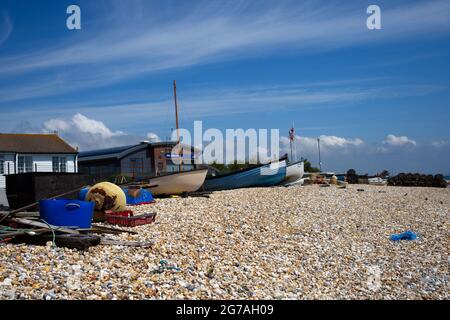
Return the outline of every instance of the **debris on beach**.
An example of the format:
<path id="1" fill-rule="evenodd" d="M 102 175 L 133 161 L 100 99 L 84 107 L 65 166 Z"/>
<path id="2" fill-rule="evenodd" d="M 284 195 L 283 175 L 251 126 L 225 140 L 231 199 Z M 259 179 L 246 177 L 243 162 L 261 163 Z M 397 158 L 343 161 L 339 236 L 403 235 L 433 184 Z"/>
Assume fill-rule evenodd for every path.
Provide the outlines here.
<path id="1" fill-rule="evenodd" d="M 447 229 L 450 200 L 449 189 L 393 187 L 382 187 L 388 193 L 379 193 L 380 186 L 364 186 L 364 197 L 355 197 L 356 186 L 351 185 L 341 190 L 334 186 L 327 188 L 312 185 L 308 186 L 239 189 L 212 193 L 209 198 L 199 197 L 157 199 L 155 203 L 125 208 L 139 215 L 149 211 L 157 213 L 157 222 L 133 228 L 112 226 L 105 223 L 94 223 L 87 233 L 101 235 L 101 243 L 82 251 L 67 248 L 6 243 L 0 245 L 0 294 L 6 299 L 41 299 L 45 296 L 52 299 L 331 299 L 448 299 Z M 394 230 L 412 230 L 423 237 L 424 241 L 411 241 L 407 251 L 403 245 L 392 245 L 388 238 Z M 374 276 L 372 270 L 380 270 L 380 286 L 375 289 L 367 285 Z M 21 224 L 14 232 L 29 226 Z M 406 192 L 410 194 L 407 201 L 403 196 Z M 31 227 L 35 230 L 46 227 Z"/>
<path id="2" fill-rule="evenodd" d="M 119 212 L 114 212 L 108 209 L 105 213 L 105 218 L 107 223 L 115 225 L 119 225 L 127 227 L 134 227 L 142 225 L 150 224 L 155 222 L 156 217 L 156 213 L 145 212 L 145 214 L 135 215 L 132 210 L 127 210 Z"/>
<path id="3" fill-rule="evenodd" d="M 391 186 L 419 187 L 428 187 L 447 188 L 448 184 L 443 175 L 439 174 L 435 175 L 436 176 L 431 175 L 427 175 L 416 173 L 401 173 L 393 177 L 388 180 L 388 184 Z"/>
<path id="4" fill-rule="evenodd" d="M 390 239 L 393 241 L 398 241 L 405 240 L 410 241 L 415 240 L 418 238 L 417 234 L 410 230 L 404 232 L 399 234 L 395 234 L 391 235 Z"/>
<path id="5" fill-rule="evenodd" d="M 107 223 L 127 227 L 133 227 L 155 222 L 156 214 L 147 212 L 136 216 L 132 210 L 118 211 L 125 207 L 125 192 L 116 185 L 104 182 L 98 184 L 91 188 L 84 187 L 76 190 L 80 199 L 86 198 L 93 201 L 76 200 L 59 198 L 67 193 L 34 203 L 15 210 L 0 212 L 0 243 L 22 244 L 44 246 L 50 243 L 52 247 L 61 247 L 83 251 L 93 246 L 104 245 L 115 245 L 141 247 L 152 247 L 150 242 L 122 241 L 105 238 L 96 234 L 109 234 L 134 233 L 128 230 L 97 225 L 93 225 L 94 209 Z M 142 195 L 145 200 L 152 199 L 147 203 L 152 203 L 153 198 L 148 190 L 142 193 L 132 193 L 138 196 Z M 39 204 L 39 212 L 25 211 L 35 207 Z"/>

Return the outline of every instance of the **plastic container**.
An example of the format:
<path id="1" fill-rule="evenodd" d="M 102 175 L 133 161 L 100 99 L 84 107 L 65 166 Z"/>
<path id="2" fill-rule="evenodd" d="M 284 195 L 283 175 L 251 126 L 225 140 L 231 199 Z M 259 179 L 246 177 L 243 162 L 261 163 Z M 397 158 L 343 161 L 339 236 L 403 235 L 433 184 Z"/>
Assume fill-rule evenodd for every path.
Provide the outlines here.
<path id="1" fill-rule="evenodd" d="M 91 228 L 91 224 L 94 211 L 94 202 L 90 202 L 77 200 L 59 199 L 53 200 L 43 200 L 39 201 L 40 213 L 40 217 L 50 225 L 59 226 L 70 228 L 79 228 L 86 229 Z"/>
<path id="2" fill-rule="evenodd" d="M 89 192 L 90 188 L 91 187 L 86 187 L 82 189 L 81 189 L 78 194 L 78 200 L 85 201 L 86 199 L 87 193 Z"/>
<path id="3" fill-rule="evenodd" d="M 147 213 L 140 215 L 135 216 L 131 210 L 119 212 L 105 211 L 106 222 L 110 224 L 118 225 L 126 227 L 133 227 L 141 225 L 151 224 L 151 223 L 155 222 L 156 213 Z"/>
<path id="4" fill-rule="evenodd" d="M 140 205 L 153 203 L 154 201 L 153 194 L 152 196 L 151 192 L 145 189 L 144 189 L 123 188 L 124 192 L 126 196 L 127 201 L 127 205 L 131 206 L 136 205 Z"/>

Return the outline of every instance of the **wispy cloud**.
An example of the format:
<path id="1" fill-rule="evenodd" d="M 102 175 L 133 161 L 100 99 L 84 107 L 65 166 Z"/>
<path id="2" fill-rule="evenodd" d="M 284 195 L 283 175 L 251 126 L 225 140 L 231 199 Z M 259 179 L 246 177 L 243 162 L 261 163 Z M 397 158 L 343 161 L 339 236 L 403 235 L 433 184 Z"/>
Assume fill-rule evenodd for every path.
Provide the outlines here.
<path id="1" fill-rule="evenodd" d="M 5 42 L 6 42 L 12 32 L 13 28 L 12 22 L 11 21 L 8 15 L 4 14 L 2 15 L 0 15 L 0 46 Z"/>
<path id="2" fill-rule="evenodd" d="M 432 146 L 435 148 L 441 149 L 439 148 L 445 148 L 450 147 L 450 141 L 448 140 L 439 140 L 441 141 L 436 141 L 432 142 Z"/>
<path id="3" fill-rule="evenodd" d="M 450 27 L 450 5 L 448 1 L 440 1 L 409 3 L 398 6 L 386 5 L 383 9 L 383 31 L 370 33 L 365 26 L 365 8 L 358 2 L 335 3 L 311 1 L 301 2 L 295 1 L 239 2 L 197 1 L 189 4 L 189 10 L 167 6 L 155 8 L 156 2 L 130 1 L 108 1 L 108 5 L 113 7 L 113 13 L 106 21 L 97 17 L 96 21 L 86 21 L 90 24 L 76 38 L 66 37 L 55 43 L 45 43 L 42 48 L 34 48 L 28 52 L 17 52 L 13 55 L 0 57 L 0 77 L 24 75 L 45 70 L 46 77 L 53 77 L 59 81 L 76 84 L 70 91 L 103 86 L 157 71 L 245 58 L 257 55 L 266 55 L 276 51 L 295 50 L 302 53 L 327 50 L 367 43 L 415 37 L 444 34 L 448 34 Z M 49 87 L 43 91 L 46 95 L 59 94 L 61 89 Z M 43 80 L 36 77 L 36 84 L 30 83 L 30 91 Z M 120 14 L 121 10 L 126 13 L 135 12 L 134 18 L 130 20 L 128 14 Z"/>
<path id="4" fill-rule="evenodd" d="M 224 87 L 218 88 L 210 85 L 208 90 L 196 88 L 180 91 L 179 103 L 183 111 L 183 119 L 189 121 L 219 116 L 224 117 L 232 117 L 238 114 L 248 114 L 266 112 L 274 112 L 281 113 L 330 106 L 334 108 L 370 101 L 374 99 L 380 100 L 402 96 L 423 96 L 440 89 L 435 86 L 411 84 L 407 85 L 401 84 L 384 85 L 386 78 L 357 78 L 338 81 L 329 81 L 280 85 L 274 85 L 239 87 Z M 34 103 L 29 107 L 21 107 L 20 110 L 14 109 L 6 109 L 1 113 L 6 116 L 0 120 L 0 125 L 10 124 L 11 120 L 34 119 L 47 119 L 49 113 L 57 117 L 63 117 L 80 112 L 94 118 L 100 118 L 113 125 L 126 122 L 141 125 L 141 121 L 145 121 L 145 125 L 162 125 L 167 126 L 167 121 L 172 121 L 172 117 L 168 117 L 167 112 L 173 108 L 173 99 L 169 91 L 165 94 L 161 94 L 159 99 L 149 99 L 145 96 L 133 95 L 134 102 L 128 102 L 126 97 L 120 97 L 123 103 L 119 102 L 114 103 L 117 97 L 112 96 L 110 101 L 98 100 L 90 98 L 81 99 L 76 102 L 64 103 L 63 109 L 60 102 L 47 103 L 40 105 Z M 0 93 L 0 103 L 4 102 Z"/>

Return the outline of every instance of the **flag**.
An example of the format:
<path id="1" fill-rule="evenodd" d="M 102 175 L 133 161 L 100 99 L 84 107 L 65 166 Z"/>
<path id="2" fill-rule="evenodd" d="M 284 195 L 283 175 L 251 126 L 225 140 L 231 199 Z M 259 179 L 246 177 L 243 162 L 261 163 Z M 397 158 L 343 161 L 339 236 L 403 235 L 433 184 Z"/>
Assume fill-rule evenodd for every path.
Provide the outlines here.
<path id="1" fill-rule="evenodd" d="M 292 128 L 289 130 L 289 137 L 290 141 L 294 141 L 295 139 L 295 130 L 296 129 Z"/>

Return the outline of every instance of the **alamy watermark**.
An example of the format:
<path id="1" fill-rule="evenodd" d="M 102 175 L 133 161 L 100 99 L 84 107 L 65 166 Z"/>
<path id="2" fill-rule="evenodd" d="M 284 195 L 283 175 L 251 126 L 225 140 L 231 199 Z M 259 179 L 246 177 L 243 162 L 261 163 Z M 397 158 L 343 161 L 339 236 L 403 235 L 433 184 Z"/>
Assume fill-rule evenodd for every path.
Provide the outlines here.
<path id="1" fill-rule="evenodd" d="M 370 15 L 367 19 L 366 24 L 368 29 L 371 30 L 380 30 L 381 28 L 381 10 L 379 6 L 377 5 L 369 5 L 366 11 L 368 15 L 369 13 Z"/>
<path id="2" fill-rule="evenodd" d="M 66 285 L 69 290 L 78 290 L 82 287 L 82 283 L 81 279 L 83 275 L 82 267 L 80 265 L 76 264 L 77 265 L 70 265 L 70 269 L 68 273 L 66 281 Z"/>
<path id="3" fill-rule="evenodd" d="M 9 300 L 14 300 L 18 297 L 16 297 L 16 292 L 12 284 L 12 280 L 9 278 L 7 278 L 0 282 L 0 300 L 8 299 Z"/>
<path id="4" fill-rule="evenodd" d="M 66 21 L 66 25 L 69 30 L 81 30 L 81 8 L 77 5 L 71 5 L 67 7 L 66 12 L 69 16 Z M 371 15 L 366 19 L 366 25 L 369 30 L 381 30 L 381 8 L 377 5 L 369 5 L 367 8 L 366 13 Z"/>
<path id="5" fill-rule="evenodd" d="M 66 13 L 70 15 L 67 19 L 66 21 L 66 25 L 69 30 L 80 30 L 81 28 L 81 8 L 77 5 L 71 5 L 67 7 Z"/>
<path id="6" fill-rule="evenodd" d="M 225 129 L 225 136 L 221 130 L 214 128 L 210 128 L 204 131 L 202 121 L 194 121 L 194 126 L 193 135 L 188 129 L 181 129 L 173 131 L 171 137 L 172 141 L 180 141 L 180 145 L 176 145 L 172 150 L 172 158 L 175 163 L 194 161 L 195 164 L 201 164 L 216 163 L 220 164 L 237 163 L 242 164 L 246 163 L 250 164 L 267 163 L 278 159 L 280 150 L 279 145 L 280 140 L 279 129 L 257 129 L 251 128 L 244 131 L 244 129 Z M 184 146 L 194 146 L 196 151 L 195 157 L 187 159 L 181 156 L 181 151 Z"/>
<path id="7" fill-rule="evenodd" d="M 367 281 L 367 285 L 369 289 L 373 291 L 377 291 L 381 289 L 381 269 L 379 266 L 373 265 L 375 266 L 369 266 L 367 267 L 367 271 L 369 276 Z"/>

